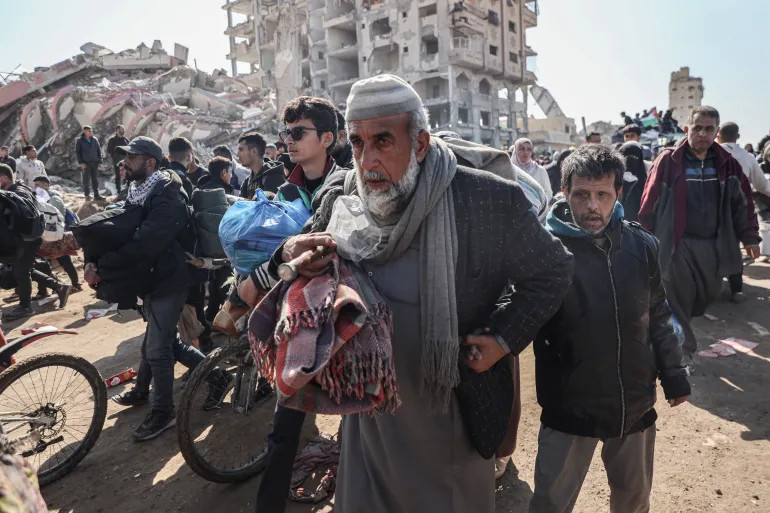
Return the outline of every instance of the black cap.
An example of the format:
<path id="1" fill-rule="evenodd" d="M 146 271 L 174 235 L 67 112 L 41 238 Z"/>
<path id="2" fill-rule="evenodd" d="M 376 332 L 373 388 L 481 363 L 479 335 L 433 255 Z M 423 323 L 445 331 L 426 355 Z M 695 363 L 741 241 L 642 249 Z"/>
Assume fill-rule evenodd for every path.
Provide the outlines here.
<path id="1" fill-rule="evenodd" d="M 116 152 L 122 155 L 128 154 L 145 155 L 155 158 L 158 164 L 158 166 L 163 159 L 163 151 L 160 145 L 151 138 L 144 136 L 139 136 L 130 141 L 129 146 L 120 146 L 116 147 Z"/>

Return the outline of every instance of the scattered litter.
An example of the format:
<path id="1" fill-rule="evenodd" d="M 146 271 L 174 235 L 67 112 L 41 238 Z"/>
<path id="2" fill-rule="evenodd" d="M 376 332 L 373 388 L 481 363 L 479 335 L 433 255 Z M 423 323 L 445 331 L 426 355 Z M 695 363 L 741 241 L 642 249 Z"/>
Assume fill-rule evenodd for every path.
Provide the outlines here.
<path id="1" fill-rule="evenodd" d="M 758 343 L 732 337 L 721 340 L 714 344 L 709 345 L 711 349 L 702 350 L 697 353 L 698 356 L 709 358 L 726 357 L 734 355 L 738 353 L 748 353 L 760 344 Z"/>
<path id="2" fill-rule="evenodd" d="M 707 313 L 703 315 L 707 320 L 711 321 L 715 321 L 719 320 L 719 318 L 713 315 Z"/>
<path id="3" fill-rule="evenodd" d="M 37 301 L 38 306 L 43 306 L 52 302 L 56 300 L 58 298 L 55 296 L 48 296 Z"/>
<path id="4" fill-rule="evenodd" d="M 28 335 L 36 332 L 51 331 L 56 331 L 57 328 L 49 324 L 41 322 L 36 322 L 32 324 L 21 328 L 20 331 L 22 335 Z"/>
<path id="5" fill-rule="evenodd" d="M 92 309 L 87 311 L 83 319 L 87 321 L 94 319 L 107 316 L 111 312 L 117 311 L 118 305 L 119 304 L 115 303 L 104 309 Z"/>
<path id="6" fill-rule="evenodd" d="M 141 475 L 141 473 L 138 473 L 134 475 L 134 478 L 139 478 Z"/>
<path id="7" fill-rule="evenodd" d="M 770 335 L 770 332 L 761 325 L 755 322 L 748 322 L 749 326 L 751 326 L 759 335 L 760 336 L 766 336 Z"/>

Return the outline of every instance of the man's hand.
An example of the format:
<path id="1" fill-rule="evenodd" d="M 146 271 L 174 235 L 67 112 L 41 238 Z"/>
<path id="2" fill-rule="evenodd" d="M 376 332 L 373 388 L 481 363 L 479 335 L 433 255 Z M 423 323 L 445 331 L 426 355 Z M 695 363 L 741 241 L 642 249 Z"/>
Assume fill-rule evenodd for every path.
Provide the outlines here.
<path id="1" fill-rule="evenodd" d="M 80 170 L 84 170 L 86 167 L 86 165 L 85 164 L 80 164 L 80 166 L 78 166 L 82 169 Z"/>
<path id="2" fill-rule="evenodd" d="M 331 253 L 336 249 L 336 243 L 330 233 L 313 233 L 299 235 L 289 238 L 284 245 L 281 256 L 284 263 L 287 263 L 308 251 L 314 250 L 320 247 L 324 248 L 328 248 L 333 251 L 323 257 L 314 261 L 306 263 L 296 268 L 300 275 L 310 278 L 321 275 L 327 269 L 332 257 Z"/>
<path id="3" fill-rule="evenodd" d="M 752 259 L 756 259 L 760 257 L 760 249 L 759 245 L 747 245 L 749 246 L 744 246 L 744 250 L 745 250 L 747 256 Z"/>
<path id="4" fill-rule="evenodd" d="M 97 266 L 93 263 L 87 263 L 84 268 L 84 279 L 92 289 L 101 281 L 101 278 L 97 271 Z"/>
<path id="5" fill-rule="evenodd" d="M 668 402 L 669 403 L 671 407 L 675 407 L 688 401 L 689 396 L 685 396 L 676 398 L 672 399 L 669 399 Z"/>
<path id="6" fill-rule="evenodd" d="M 495 337 L 490 335 L 468 335 L 460 345 L 467 350 L 461 352 L 461 359 L 465 365 L 477 373 L 485 372 L 506 355 L 505 351 L 500 345 Z"/>

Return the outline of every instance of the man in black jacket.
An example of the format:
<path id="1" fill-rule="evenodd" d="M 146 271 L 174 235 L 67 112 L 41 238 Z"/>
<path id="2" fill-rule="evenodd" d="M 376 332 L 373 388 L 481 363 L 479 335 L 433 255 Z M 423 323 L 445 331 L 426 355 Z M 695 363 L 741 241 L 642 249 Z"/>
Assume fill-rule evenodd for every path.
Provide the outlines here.
<path id="1" fill-rule="evenodd" d="M 119 195 L 121 191 L 121 177 L 119 165 L 123 157 L 116 152 L 116 148 L 120 146 L 125 146 L 129 144 L 129 140 L 125 136 L 125 129 L 123 125 L 118 125 L 116 128 L 116 133 L 110 137 L 107 143 L 107 152 L 113 164 L 116 190 Z"/>
<path id="2" fill-rule="evenodd" d="M 76 154 L 78 162 L 82 171 L 82 180 L 83 188 L 86 199 L 90 199 L 90 194 L 89 181 L 94 191 L 94 200 L 101 200 L 98 189 L 98 173 L 99 165 L 102 160 L 102 153 L 100 144 L 97 138 L 93 136 L 92 127 L 86 125 L 76 143 Z"/>
<path id="3" fill-rule="evenodd" d="M 5 146 L 0 146 L 0 163 L 8 165 L 15 174 L 16 171 L 16 160 L 9 155 L 9 147 L 4 145 Z"/>
<path id="4" fill-rule="evenodd" d="M 136 280 L 141 283 L 142 311 L 147 323 L 136 387 L 113 399 L 121 405 L 132 406 L 147 403 L 150 381 L 154 379 L 152 409 L 143 422 L 134 432 L 134 440 L 139 441 L 153 439 L 175 424 L 172 386 L 174 377 L 173 369 L 176 360 L 192 369 L 205 358 L 200 351 L 181 342 L 177 335 L 176 327 L 188 294 L 191 277 L 185 254 L 194 244 L 194 229 L 191 223 L 187 196 L 182 187 L 181 177 L 169 170 L 157 170 L 163 157 L 161 147 L 152 139 L 138 136 L 127 146 L 120 146 L 117 150 L 125 155 L 124 162 L 127 178 L 135 181 L 130 185 L 126 204 L 142 206 L 144 213 L 143 220 L 131 240 L 115 251 L 107 252 L 95 263 L 87 263 L 85 270 L 85 279 L 92 287 L 117 269 L 136 269 Z M 220 373 L 211 379 L 220 382 L 226 378 Z M 211 397 L 209 401 L 216 402 L 219 397 Z"/>
<path id="5" fill-rule="evenodd" d="M 599 440 L 603 441 L 602 457 L 611 489 L 610 508 L 613 513 L 649 512 L 655 435 L 656 380 L 660 378 L 665 396 L 672 407 L 683 403 L 691 393 L 682 353 L 676 336 L 659 269 L 657 240 L 637 224 L 624 221 L 622 206 L 617 202 L 625 169 L 622 156 L 603 145 L 582 145 L 563 162 L 562 186 L 566 199 L 555 203 L 545 225 L 575 257 L 575 267 L 572 284 L 558 312 L 542 327 L 535 340 L 537 397 L 542 409 L 534 492 L 529 512 L 571 512 Z"/>
<path id="6" fill-rule="evenodd" d="M 337 139 L 332 155 L 337 165 L 342 168 L 352 169 L 353 163 L 352 147 L 348 139 L 347 134 L 345 119 L 342 113 L 335 108 L 337 116 L 337 122 L 338 126 Z"/>
<path id="7" fill-rule="evenodd" d="M 229 159 L 222 157 L 214 157 L 209 161 L 207 174 L 202 177 L 198 182 L 197 187 L 202 190 L 223 189 L 227 195 L 232 195 L 235 189 L 229 184 L 233 175 L 232 170 L 232 163 Z"/>
<path id="8" fill-rule="evenodd" d="M 265 162 L 264 157 L 266 146 L 266 142 L 263 136 L 254 130 L 243 134 L 239 140 L 237 154 L 238 159 L 243 166 L 251 170 L 251 175 L 241 184 L 240 196 L 253 201 L 257 188 L 269 192 L 276 193 L 278 189 L 285 181 L 283 164 L 275 161 Z"/>

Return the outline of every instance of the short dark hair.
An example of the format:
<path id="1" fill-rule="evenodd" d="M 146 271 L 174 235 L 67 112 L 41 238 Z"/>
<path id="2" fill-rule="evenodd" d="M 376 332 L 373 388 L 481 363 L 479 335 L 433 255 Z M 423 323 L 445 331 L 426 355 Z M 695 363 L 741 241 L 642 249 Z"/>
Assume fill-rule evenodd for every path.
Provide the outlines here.
<path id="1" fill-rule="evenodd" d="M 687 124 L 690 125 L 694 123 L 694 118 L 698 115 L 709 117 L 716 120 L 716 124 L 719 125 L 720 121 L 720 116 L 718 111 L 714 107 L 708 106 L 699 106 L 692 110 L 688 118 Z"/>
<path id="2" fill-rule="evenodd" d="M 43 182 L 49 184 L 50 184 L 50 181 L 48 177 L 46 176 L 42 175 L 33 179 L 33 182 Z"/>
<path id="3" fill-rule="evenodd" d="M 208 170 L 211 176 L 217 177 L 221 176 L 222 171 L 229 170 L 231 169 L 232 161 L 224 157 L 218 156 L 210 159 L 208 166 Z"/>
<path id="4" fill-rule="evenodd" d="M 738 140 L 739 134 L 739 128 L 737 124 L 733 122 L 726 122 L 719 127 L 719 135 L 728 142 L 734 142 Z"/>
<path id="5" fill-rule="evenodd" d="M 601 138 L 601 134 L 600 134 L 597 132 L 590 132 L 586 137 L 586 142 L 590 141 L 590 140 L 593 136 L 597 136 Z"/>
<path id="6" fill-rule="evenodd" d="M 193 152 L 193 146 L 191 142 L 187 138 L 183 137 L 177 137 L 170 140 L 168 147 L 169 154 L 178 154 L 182 153 L 187 154 Z"/>
<path id="7" fill-rule="evenodd" d="M 337 125 L 338 131 L 345 130 L 346 130 L 346 123 L 344 115 L 337 109 L 335 108 L 336 113 L 337 117 Z"/>
<path id="8" fill-rule="evenodd" d="M 14 173 L 11 167 L 6 164 L 4 164 L 0 163 L 0 176 L 5 176 L 9 178 L 12 183 L 14 180 Z"/>
<path id="9" fill-rule="evenodd" d="M 327 149 L 327 154 L 332 152 L 337 139 L 338 126 L 337 119 L 337 110 L 332 102 L 323 98 L 305 96 L 301 96 L 291 100 L 285 105 L 282 116 L 282 121 L 284 124 L 293 123 L 305 119 L 309 120 L 315 128 L 323 132 L 316 132 L 316 136 L 320 137 L 321 133 L 330 132 L 333 134 L 333 140 L 331 145 Z"/>
<path id="10" fill-rule="evenodd" d="M 24 153 L 35 150 L 36 152 L 36 149 L 34 145 L 26 145 L 22 147 L 22 152 Z"/>
<path id="11" fill-rule="evenodd" d="M 562 175 L 561 186 L 569 192 L 572 186 L 571 181 L 572 176 L 576 176 L 591 179 L 599 179 L 606 176 L 615 176 L 615 190 L 619 191 L 622 185 L 625 168 L 625 162 L 623 156 L 617 151 L 603 145 L 584 145 L 579 147 L 564 160 L 561 167 Z"/>
<path id="12" fill-rule="evenodd" d="M 287 146 L 286 143 L 280 141 L 275 143 L 276 148 L 279 149 L 287 150 Z"/>
<path id="13" fill-rule="evenodd" d="M 224 157 L 230 160 L 232 160 L 232 153 L 230 149 L 226 146 L 224 145 L 219 145 L 213 149 L 213 153 L 215 156 Z"/>
<path id="14" fill-rule="evenodd" d="M 633 133 L 637 135 L 637 136 L 641 136 L 641 129 L 638 125 L 634 124 L 630 124 L 625 126 L 622 130 L 622 134 L 624 135 L 628 133 Z"/>
<path id="15" fill-rule="evenodd" d="M 266 147 L 266 141 L 260 133 L 256 131 L 248 131 L 241 136 L 238 141 L 239 143 L 244 142 L 248 147 L 252 148 L 256 148 L 260 156 L 264 156 L 265 151 Z"/>

